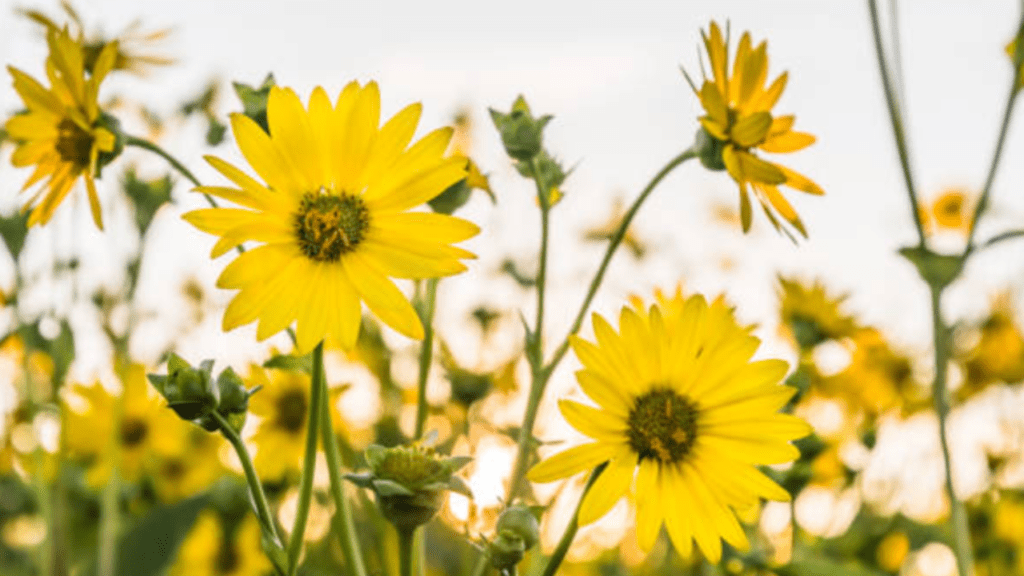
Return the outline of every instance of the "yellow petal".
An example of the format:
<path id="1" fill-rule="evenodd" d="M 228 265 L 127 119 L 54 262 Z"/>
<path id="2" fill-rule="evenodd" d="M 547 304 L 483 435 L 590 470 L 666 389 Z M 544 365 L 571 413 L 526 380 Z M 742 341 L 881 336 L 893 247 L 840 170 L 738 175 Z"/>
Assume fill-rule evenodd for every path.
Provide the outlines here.
<path id="1" fill-rule="evenodd" d="M 380 95 L 376 82 L 369 82 L 357 95 L 350 114 L 344 125 L 345 136 L 342 142 L 341 155 L 338 159 L 339 165 L 338 184 L 341 188 L 354 191 L 362 189 L 365 185 L 364 172 L 378 130 L 380 118 Z"/>
<path id="2" fill-rule="evenodd" d="M 804 176 L 794 171 L 783 166 L 775 165 L 781 170 L 785 177 L 785 184 L 790 187 L 810 194 L 819 195 L 824 195 L 824 191 L 815 183 Z"/>
<path id="3" fill-rule="evenodd" d="M 342 261 L 347 277 L 373 313 L 385 323 L 397 331 L 411 338 L 419 340 L 423 339 L 423 327 L 418 315 L 406 298 L 391 281 L 371 265 L 366 260 L 358 251 L 343 256 Z"/>
<path id="4" fill-rule="evenodd" d="M 286 164 L 296 186 L 302 190 L 311 191 L 317 190 L 324 182 L 320 180 L 323 172 L 321 151 L 316 147 L 308 115 L 300 100 L 292 89 L 273 86 L 270 91 L 267 106 L 267 120 L 272 144 Z"/>
<path id="5" fill-rule="evenodd" d="M 612 460 L 594 483 L 581 502 L 578 517 L 579 525 L 589 524 L 599 519 L 607 513 L 617 501 L 626 494 L 632 482 L 637 463 L 637 456 L 630 454 L 624 454 Z"/>
<path id="6" fill-rule="evenodd" d="M 447 188 L 465 177 L 466 173 L 464 160 L 460 158 L 451 158 L 434 165 L 414 175 L 405 181 L 397 184 L 391 191 L 372 201 L 367 201 L 367 206 L 372 210 L 399 212 L 419 206 L 441 194 Z"/>
<path id="7" fill-rule="evenodd" d="M 741 117 L 733 126 L 730 132 L 731 140 L 741 147 L 748 147 L 755 146 L 765 138 L 772 123 L 772 118 L 769 112 L 756 112 Z"/>
<path id="8" fill-rule="evenodd" d="M 542 461 L 530 469 L 527 476 L 530 481 L 540 483 L 550 482 L 577 474 L 583 471 L 592 469 L 598 465 L 609 460 L 619 451 L 615 445 L 599 442 L 594 442 L 576 446 L 558 453 Z"/>
<path id="9" fill-rule="evenodd" d="M 786 153 L 798 151 L 815 143 L 816 139 L 813 135 L 806 133 L 789 131 L 768 138 L 758 146 L 759 149 L 771 153 Z"/>
<path id="10" fill-rule="evenodd" d="M 665 510 L 665 504 L 661 499 L 661 492 L 660 465 L 651 459 L 640 460 L 636 481 L 636 528 L 638 544 L 644 552 L 650 552 L 656 541 L 663 521 Z"/>
<path id="11" fill-rule="evenodd" d="M 387 170 L 397 161 L 411 141 L 422 112 L 422 105 L 417 102 L 406 107 L 394 116 L 383 126 L 374 142 L 370 157 L 365 168 L 364 179 L 371 188 L 380 177 L 383 171 Z"/>
<path id="12" fill-rule="evenodd" d="M 569 400 L 563 399 L 558 402 L 559 409 L 566 421 L 576 429 L 586 435 L 599 440 L 604 440 L 612 442 L 626 438 L 626 423 L 624 419 L 615 416 L 599 409 Z"/>
<path id="13" fill-rule="evenodd" d="M 249 118 L 239 113 L 231 114 L 232 130 L 239 148 L 250 165 L 269 186 L 275 190 L 299 196 L 307 191 L 295 177 L 290 163 L 282 157 L 278 149 L 259 125 Z"/>
<path id="14" fill-rule="evenodd" d="M 451 243 L 461 242 L 479 234 L 480 228 L 468 220 L 443 214 L 423 212 L 383 214 L 374 218 L 372 226 L 384 235 L 412 239 L 417 239 L 428 242 Z"/>
<path id="15" fill-rule="evenodd" d="M 723 95 L 716 86 L 715 84 L 706 81 L 703 85 L 700 92 L 700 99 L 702 104 L 711 120 L 715 123 L 722 126 L 727 126 L 729 122 L 728 113 L 728 108 Z"/>

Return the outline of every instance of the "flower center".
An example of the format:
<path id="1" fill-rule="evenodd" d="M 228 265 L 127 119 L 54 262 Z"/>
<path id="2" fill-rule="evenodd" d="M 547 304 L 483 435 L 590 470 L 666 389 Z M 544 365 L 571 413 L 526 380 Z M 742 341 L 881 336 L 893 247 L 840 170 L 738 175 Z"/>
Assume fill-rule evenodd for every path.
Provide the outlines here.
<path id="1" fill-rule="evenodd" d="M 377 467 L 376 474 L 382 478 L 390 479 L 410 488 L 414 488 L 439 474 L 443 468 L 442 464 L 434 457 L 432 451 L 426 453 L 414 450 L 399 450 L 391 452 Z"/>
<path id="2" fill-rule="evenodd" d="M 94 139 L 91 133 L 83 129 L 71 119 L 64 118 L 57 127 L 57 139 L 55 147 L 62 160 L 80 167 L 88 166 L 90 159 L 90 155 Z"/>
<path id="3" fill-rule="evenodd" d="M 277 417 L 276 422 L 282 428 L 292 433 L 297 433 L 303 431 L 307 413 L 307 400 L 305 394 L 299 390 L 291 390 L 283 394 L 277 399 L 276 406 Z"/>
<path id="4" fill-rule="evenodd" d="M 663 463 L 676 463 L 685 458 L 692 448 L 696 438 L 698 411 L 697 405 L 687 398 L 668 388 L 657 388 L 636 399 L 633 407 L 628 416 L 628 429 L 627 433 L 631 447 L 643 459 L 648 458 L 657 460 Z"/>
<path id="5" fill-rule="evenodd" d="M 345 193 L 338 195 L 330 194 L 324 187 L 315 192 L 306 193 L 294 218 L 295 233 L 301 250 L 310 259 L 320 262 L 335 262 L 344 254 L 352 251 L 364 238 L 368 229 L 370 220 L 369 211 L 360 197 Z"/>
<path id="6" fill-rule="evenodd" d="M 131 447 L 140 444 L 146 437 L 148 433 L 148 425 L 145 421 L 138 419 L 127 419 L 123 421 L 120 432 L 121 437 L 121 441 L 124 446 Z"/>

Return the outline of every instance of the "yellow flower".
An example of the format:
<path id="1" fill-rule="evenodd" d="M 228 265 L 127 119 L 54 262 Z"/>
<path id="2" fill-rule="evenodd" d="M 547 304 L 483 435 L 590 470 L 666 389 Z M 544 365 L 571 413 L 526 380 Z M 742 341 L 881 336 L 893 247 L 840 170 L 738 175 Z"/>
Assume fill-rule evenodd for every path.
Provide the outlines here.
<path id="1" fill-rule="evenodd" d="M 92 71 L 99 55 L 108 44 L 116 43 L 116 56 L 114 61 L 113 70 L 122 70 L 144 77 L 148 72 L 150 67 L 174 64 L 173 58 L 145 52 L 147 45 L 158 42 L 168 36 L 170 29 L 162 29 L 144 33 L 140 28 L 141 24 L 137 19 L 128 25 L 121 33 L 110 39 L 94 34 L 90 38 L 86 38 L 85 29 L 82 19 L 69 2 L 61 2 L 62 8 L 69 18 L 69 22 L 60 24 L 38 10 L 25 10 L 21 13 L 31 20 L 43 26 L 47 33 L 54 33 L 69 28 L 78 43 L 83 45 L 84 49 L 86 71 Z"/>
<path id="2" fill-rule="evenodd" d="M 196 495 L 210 487 L 215 481 L 224 475 L 224 467 L 219 458 L 219 451 L 224 442 L 223 437 L 218 434 L 209 432 L 197 426 L 187 425 L 163 432 L 169 434 L 178 433 L 182 437 L 176 440 L 173 450 L 156 458 L 151 467 L 151 471 L 154 489 L 160 499 L 166 502 L 173 502 Z"/>
<path id="3" fill-rule="evenodd" d="M 232 528 L 223 524 L 216 512 L 205 510 L 199 516 L 178 550 L 177 555 L 169 570 L 169 576 L 263 576 L 270 573 L 274 567 L 262 551 L 260 542 L 261 534 L 259 525 L 254 515 L 248 514 Z"/>
<path id="4" fill-rule="evenodd" d="M 85 180 L 93 218 L 97 226 L 102 229 L 101 209 L 95 183 L 101 153 L 112 153 L 115 148 L 115 136 L 104 124 L 97 100 L 100 84 L 113 67 L 117 51 L 117 42 L 107 44 L 97 57 L 92 73 L 86 76 L 84 47 L 70 37 L 66 30 L 50 32 L 47 36 L 49 55 L 46 68 L 51 87 L 47 89 L 34 79 L 16 68 L 9 66 L 15 88 L 27 109 L 26 113 L 16 115 L 6 122 L 5 129 L 18 145 L 10 160 L 15 167 L 36 166 L 21 190 L 26 190 L 42 180 L 47 179 L 25 204 L 25 209 L 33 208 L 27 225 L 46 224 L 80 177 Z"/>
<path id="5" fill-rule="evenodd" d="M 963 385 L 958 391 L 958 397 L 965 399 L 983 390 L 990 384 L 996 381 L 1013 383 L 1024 380 L 1024 336 L 1016 320 L 1016 311 L 1011 302 L 1011 296 L 1008 291 L 996 296 L 989 315 L 980 326 L 980 336 L 976 345 L 965 354 L 965 380 Z"/>
<path id="6" fill-rule="evenodd" d="M 280 480 L 299 472 L 305 448 L 306 431 L 310 401 L 310 379 L 307 374 L 289 370 L 267 370 L 255 365 L 251 367 L 251 374 L 246 383 L 250 387 L 261 386 L 260 390 L 249 398 L 249 413 L 259 418 L 259 423 L 250 440 L 257 446 L 254 464 L 261 477 L 270 480 Z M 331 409 L 335 411 L 331 416 L 337 433 L 343 429 L 342 419 L 337 411 L 336 402 L 340 389 L 329 390 Z"/>
<path id="7" fill-rule="evenodd" d="M 795 115 L 773 116 L 771 111 L 784 90 L 789 73 L 782 73 L 766 88 L 768 61 L 766 41 L 753 48 L 750 33 L 744 33 L 739 42 L 731 76 L 728 72 L 728 47 L 717 24 L 712 21 L 709 35 L 703 36 L 712 72 L 712 79 L 706 79 L 697 94 L 706 113 L 700 120 L 704 129 L 714 140 L 725 168 L 739 186 L 741 198 L 741 219 L 744 232 L 749 230 L 752 218 L 749 191 L 754 193 L 771 223 L 779 230 L 780 224 L 773 210 L 806 237 L 805 227 L 794 209 L 777 188 L 782 185 L 811 194 L 821 195 L 825 192 L 809 179 L 783 166 L 759 158 L 754 152 L 783 153 L 798 151 L 814 143 L 816 138 L 808 133 L 792 131 Z"/>
<path id="8" fill-rule="evenodd" d="M 531 481 L 546 482 L 574 475 L 608 461 L 607 467 L 582 501 L 578 520 L 585 525 L 603 516 L 630 488 L 636 474 L 637 535 L 640 548 L 650 551 L 664 522 L 674 547 L 685 557 L 690 555 L 693 539 L 713 564 L 721 560 L 721 537 L 737 548 L 747 548 L 747 538 L 735 515 L 765 498 L 787 501 L 791 496 L 757 469 L 758 465 L 788 463 L 801 455 L 789 441 L 805 436 L 812 430 L 801 418 L 776 412 L 797 390 L 779 384 L 787 372 L 787 364 L 780 360 L 750 361 L 761 342 L 737 322 L 722 298 L 708 305 L 702 296 L 676 297 L 666 306 L 656 303 L 649 310 L 622 308 L 619 334 L 599 315 L 592 316 L 597 344 L 573 336 L 572 346 L 584 368 L 576 373 L 580 386 L 597 407 L 562 399 L 559 406 L 568 423 L 595 441 L 557 453 L 529 471 Z"/>
<path id="9" fill-rule="evenodd" d="M 189 425 L 178 419 L 149 385 L 146 379 L 144 366 L 135 365 L 130 368 L 121 397 L 110 392 L 98 382 L 90 386 L 75 385 L 72 390 L 81 402 L 69 401 L 65 408 L 66 440 L 70 455 L 84 461 L 87 467 L 86 480 L 94 488 L 105 484 L 114 468 L 114 454 L 120 477 L 133 483 L 142 477 L 148 464 L 155 455 L 173 453 L 178 447 L 181 437 L 178 433 L 181 427 Z M 113 428 L 120 412 L 120 422 L 118 429 Z"/>
<path id="10" fill-rule="evenodd" d="M 965 191 L 960 189 L 951 189 L 942 193 L 932 204 L 931 213 L 937 226 L 967 232 L 970 226 L 970 215 L 967 210 L 967 195 Z"/>
<path id="11" fill-rule="evenodd" d="M 910 551 L 910 541 L 905 533 L 897 531 L 888 534 L 880 541 L 876 550 L 876 555 L 878 566 L 887 572 L 892 573 L 898 572 Z"/>
<path id="12" fill-rule="evenodd" d="M 884 412 L 898 408 L 905 411 L 913 411 L 927 404 L 923 391 L 913 377 L 913 367 L 909 358 L 893 349 L 876 328 L 861 328 L 854 333 L 847 344 L 851 347 L 851 359 L 849 365 L 839 373 L 815 382 L 825 396 L 844 398 L 852 408 L 859 408 L 868 416 L 872 418 Z"/>
<path id="13" fill-rule="evenodd" d="M 809 286 L 794 279 L 785 278 L 780 275 L 778 279 L 781 290 L 779 294 L 780 302 L 780 314 L 783 324 L 791 330 L 794 338 L 801 348 L 809 349 L 826 340 L 843 338 L 852 335 L 857 328 L 855 320 L 850 316 L 842 312 L 840 308 L 846 296 L 834 297 L 829 295 L 822 284 L 816 281 Z"/>
<path id="14" fill-rule="evenodd" d="M 406 107 L 379 129 L 380 99 L 376 82 L 362 87 L 354 81 L 345 87 L 334 106 L 322 87 L 314 90 L 307 111 L 293 90 L 273 87 L 268 98 L 269 136 L 250 118 L 237 113 L 231 117 L 233 133 L 244 156 L 266 185 L 216 157 L 206 159 L 239 188 L 212 186 L 197 189 L 245 207 L 193 210 L 184 217 L 201 230 L 221 237 L 211 253 L 214 258 L 245 242 L 256 241 L 264 244 L 239 256 L 225 268 L 218 280 L 218 287 L 239 290 L 224 314 L 223 325 L 225 331 L 258 320 L 257 337 L 262 340 L 297 322 L 298 351 L 304 354 L 330 334 L 347 350 L 355 345 L 361 318 L 361 299 L 379 319 L 406 336 L 421 340 L 424 331 L 416 311 L 389 277 L 415 279 L 454 275 L 467 269 L 460 259 L 474 257 L 470 252 L 451 245 L 476 235 L 480 228 L 467 221 L 447 215 L 407 211 L 437 196 L 449 186 L 466 177 L 464 157 L 444 158 L 452 132 L 450 128 L 437 129 L 409 147 L 422 108 L 418 103 Z"/>

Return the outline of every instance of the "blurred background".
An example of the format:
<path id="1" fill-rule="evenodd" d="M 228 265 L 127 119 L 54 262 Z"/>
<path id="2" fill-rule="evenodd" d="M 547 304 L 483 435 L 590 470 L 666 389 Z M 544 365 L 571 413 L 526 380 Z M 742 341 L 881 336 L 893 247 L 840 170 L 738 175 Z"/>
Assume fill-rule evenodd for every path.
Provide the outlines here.
<path id="1" fill-rule="evenodd" d="M 689 163 L 670 177 L 646 204 L 632 226 L 632 243 L 618 254 L 592 309 L 608 316 L 634 294 L 649 300 L 655 287 L 726 296 L 765 342 L 758 356 L 789 359 L 810 391 L 798 411 L 816 426 L 837 477 L 819 482 L 824 460 L 807 458 L 820 476 L 803 486 L 794 506 L 768 505 L 758 524 L 768 539 L 792 537 L 791 517 L 813 538 L 842 536 L 868 507 L 881 518 L 899 514 L 927 525 L 947 514 L 934 413 L 928 409 L 932 338 L 926 286 L 896 250 L 916 240 L 882 95 L 866 6 L 860 3 L 704 1 L 700 2 L 522 2 L 490 5 L 466 1 L 352 3 L 92 0 L 77 5 L 87 31 L 113 36 L 139 18 L 145 30 L 172 29 L 153 51 L 176 60 L 141 77 L 117 76 L 105 83 L 102 100 L 117 98 L 118 116 L 132 134 L 151 134 L 209 185 L 223 180 L 200 159 L 209 152 L 244 166 L 229 137 L 216 147 L 203 143 L 211 122 L 241 108 L 229 82 L 258 86 L 268 73 L 306 98 L 318 84 L 335 94 L 351 79 L 379 81 L 385 117 L 414 100 L 425 104 L 420 133 L 462 117 L 469 153 L 489 179 L 497 204 L 478 192 L 459 213 L 484 229 L 465 246 L 480 256 L 468 272 L 440 284 L 438 333 L 452 355 L 432 373 L 428 395 L 436 408 L 453 401 L 452 365 L 485 374 L 508 368 L 512 385 L 475 408 L 486 427 L 459 439 L 442 408 L 429 421 L 458 448 L 477 457 L 469 475 L 476 505 L 453 495 L 444 519 L 456 529 L 487 530 L 482 509 L 497 507 L 514 446 L 494 429 L 517 425 L 524 405 L 525 365 L 508 364 L 522 347 L 516 310 L 532 311 L 534 294 L 508 273 L 534 269 L 540 224 L 532 186 L 511 168 L 486 108 L 505 110 L 523 93 L 536 114 L 554 114 L 544 142 L 572 171 L 553 214 L 548 332 L 553 343 L 564 334 L 604 250 L 603 237 L 653 173 L 692 142 L 701 108 L 678 69 L 698 74 L 699 31 L 713 19 L 769 42 L 770 76 L 789 70 L 790 82 L 776 110 L 797 115 L 796 128 L 817 135 L 818 144 L 784 162 L 822 185 L 826 197 L 788 195 L 807 225 L 810 238 L 795 245 L 774 231 L 760 213 L 749 235 L 740 232 L 736 186 L 728 176 Z M 1012 70 L 1004 48 L 1014 33 L 1020 3 L 1009 0 L 900 2 L 897 10 L 910 147 L 924 211 L 950 189 L 961 189 L 969 207 L 987 171 Z M 951 424 L 956 486 L 964 499 L 1023 486 L 1024 405 L 1018 377 L 1001 375 L 979 384 L 967 370 L 981 344 L 996 339 L 998 358 L 1024 362 L 1024 344 L 1018 345 L 1024 246 L 1010 242 L 981 253 L 947 294 L 946 318 L 957 325 L 961 367 L 953 370 L 952 386 L 962 400 Z M 136 297 L 145 314 L 129 338 L 132 359 L 153 368 L 169 347 L 190 360 L 211 357 L 240 369 L 291 347 L 284 333 L 257 345 L 254 325 L 222 334 L 220 316 L 232 293 L 215 289 L 214 280 L 230 256 L 209 260 L 213 239 L 197 232 L 178 217 L 204 202 L 175 174 L 170 204 L 159 210 L 150 229 Z M 111 345 L 100 336 L 105 316 L 97 315 L 86 295 L 117 291 L 126 277 L 123 263 L 139 246 L 129 203 L 106 202 L 120 182 L 113 171 L 99 185 L 109 224 L 106 234 L 92 228 L 81 190 L 59 209 L 51 225 L 29 233 L 19 262 L 40 280 L 18 302 L 20 316 L 45 318 L 39 329 L 52 338 L 65 317 L 76 333 L 76 353 L 68 379 L 87 383 L 110 374 Z M 807 287 L 819 279 L 830 296 L 848 295 L 840 309 L 862 329 L 803 344 L 784 313 L 781 275 Z M 381 383 L 372 371 L 335 352 L 329 382 L 351 385 L 338 403 L 356 449 L 373 439 L 371 428 L 382 412 Z M 1024 135 L 1019 114 L 1012 126 L 980 240 L 1024 224 Z M 62 18 L 60 4 L 0 1 L 0 60 L 39 77 L 46 48 L 41 28 L 14 14 L 25 7 Z M 625 501 L 603 520 L 583 530 L 569 560 L 588 560 L 617 545 L 626 564 L 639 563 Z M 894 569 L 936 576 L 951 573 L 952 559 L 943 544 L 916 540 Z M 394 354 L 390 375 L 406 394 L 415 384 L 417 346 L 384 328 L 383 341 Z M 0 213 L 13 214 L 27 172 L 11 168 L 5 146 L 0 171 Z M 550 548 L 575 500 L 559 487 L 543 486 L 537 499 L 558 498 L 543 531 Z M 119 162 L 147 181 L 167 174 L 165 163 L 131 150 Z M 577 439 L 548 400 L 536 434 L 543 439 Z M 549 398 L 577 393 L 571 356 L 549 386 Z M 936 246 L 954 251 L 963 246 L 963 229 L 935 225 Z M 7 81 L 0 89 L 0 111 L 7 117 L 22 105 Z M 8 414 L 18 406 L 13 373 L 0 373 Z M 0 289 L 9 294 L 15 279 L 14 260 L 1 256 Z M 411 432 L 414 406 L 408 402 L 397 411 L 398 429 Z M 212 88 L 201 113 L 182 114 L 182 106 Z M 74 262 L 74 275 L 45 273 L 56 261 Z M 887 363 L 880 385 L 863 363 Z M 884 400 L 853 393 L 877 384 Z M 984 340 L 996 317 L 1008 331 Z"/>

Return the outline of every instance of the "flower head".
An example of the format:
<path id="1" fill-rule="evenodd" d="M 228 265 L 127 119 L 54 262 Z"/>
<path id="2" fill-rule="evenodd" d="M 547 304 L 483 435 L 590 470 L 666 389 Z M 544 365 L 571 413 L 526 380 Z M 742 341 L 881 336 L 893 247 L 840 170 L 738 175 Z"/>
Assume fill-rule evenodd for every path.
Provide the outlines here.
<path id="1" fill-rule="evenodd" d="M 767 87 L 768 59 L 766 41 L 754 46 L 749 33 L 744 33 L 738 45 L 731 74 L 728 70 L 728 46 L 717 23 L 711 22 L 710 35 L 704 35 L 704 43 L 710 62 L 712 78 L 706 78 L 699 89 L 691 83 L 706 113 L 700 120 L 703 130 L 702 162 L 711 169 L 726 169 L 739 186 L 741 198 L 741 218 L 744 231 L 749 230 L 752 218 L 749 194 L 754 193 L 767 217 L 777 230 L 789 231 L 781 227 L 776 213 L 806 238 L 806 230 L 797 213 L 778 189 L 783 185 L 815 195 L 825 194 L 817 184 L 788 168 L 760 158 L 754 152 L 783 153 L 798 151 L 814 143 L 815 137 L 807 133 L 792 130 L 795 119 L 793 115 L 773 116 L 772 110 L 787 84 L 788 73 L 784 72 Z"/>
<path id="2" fill-rule="evenodd" d="M 954 230 L 967 233 L 971 224 L 971 216 L 968 206 L 969 197 L 966 191 L 954 188 L 945 191 L 936 198 L 931 207 L 930 211 L 936 225 L 941 228 Z"/>
<path id="3" fill-rule="evenodd" d="M 262 340 L 295 323 L 299 353 L 307 352 L 329 335 L 351 350 L 355 344 L 361 319 L 361 300 L 385 323 L 408 337 L 422 339 L 424 331 L 417 313 L 390 278 L 420 279 L 454 275 L 467 269 L 461 261 L 474 255 L 453 245 L 479 233 L 476 225 L 449 215 L 407 211 L 423 204 L 466 176 L 465 159 L 444 157 L 452 132 L 450 128 L 436 129 L 409 147 L 420 115 L 420 104 L 409 105 L 380 128 L 380 100 L 377 83 L 351 83 L 345 87 L 333 105 L 323 88 L 314 89 L 307 110 L 292 89 L 272 87 L 268 103 L 269 135 L 244 114 L 232 115 L 232 129 L 242 152 L 263 183 L 216 157 L 207 157 L 211 165 L 234 183 L 236 187 L 209 186 L 197 190 L 237 203 L 241 208 L 216 208 L 191 211 L 184 218 L 200 229 L 220 237 L 211 254 L 216 257 L 249 240 L 262 243 L 231 261 L 218 279 L 218 287 L 239 290 L 225 312 L 223 324 L 225 331 L 258 320 L 257 337 Z"/>
<path id="4" fill-rule="evenodd" d="M 808 435 L 810 427 L 798 417 L 776 413 L 797 390 L 780 384 L 789 366 L 782 360 L 750 361 L 760 341 L 737 323 L 730 308 L 720 299 L 709 305 L 702 296 L 676 297 L 667 304 L 656 303 L 648 309 L 623 307 L 617 332 L 601 316 L 593 315 L 596 344 L 574 336 L 571 345 L 584 367 L 576 375 L 582 389 L 597 406 L 562 399 L 559 406 L 568 423 L 594 440 L 558 453 L 532 468 L 528 476 L 534 482 L 551 482 L 609 462 L 581 503 L 578 522 L 585 525 L 603 516 L 635 484 L 638 541 L 642 549 L 651 550 L 663 523 L 675 548 L 688 557 L 694 539 L 711 562 L 721 559 L 721 538 L 741 549 L 748 543 L 736 515 L 751 508 L 761 497 L 786 501 L 791 496 L 757 469 L 759 465 L 790 462 L 801 454 L 789 441 Z"/>
<path id="5" fill-rule="evenodd" d="M 178 549 L 176 557 L 169 571 L 170 576 L 249 576 L 271 573 L 273 566 L 262 550 L 260 526 L 254 515 L 248 514 L 238 521 L 230 523 L 224 522 L 216 512 L 204 509 Z"/>
<path id="6" fill-rule="evenodd" d="M 102 229 L 101 209 L 95 183 L 100 168 L 115 152 L 117 142 L 112 125 L 116 121 L 102 113 L 97 102 L 99 86 L 115 64 L 118 43 L 107 44 L 97 56 L 91 73 L 87 73 L 85 47 L 70 36 L 66 30 L 48 32 L 49 56 L 46 67 L 51 86 L 47 89 L 34 79 L 18 69 L 8 66 L 15 88 L 28 111 L 8 119 L 5 129 L 18 145 L 11 159 L 13 166 L 20 167 L 35 165 L 35 169 L 21 189 L 26 190 L 41 181 L 46 180 L 25 204 L 25 209 L 33 208 L 27 225 L 46 224 L 81 176 L 85 181 L 93 218 L 97 226 Z"/>
<path id="7" fill-rule="evenodd" d="M 792 333 L 798 345 L 803 349 L 809 349 L 826 340 L 843 338 L 852 335 L 857 329 L 857 324 L 854 318 L 840 310 L 846 296 L 835 297 L 828 294 L 824 286 L 819 282 L 808 285 L 797 280 L 779 276 L 780 315 L 783 322 Z"/>
<path id="8" fill-rule="evenodd" d="M 141 76 L 146 75 L 151 67 L 169 65 L 175 63 L 172 58 L 149 52 L 148 46 L 158 42 L 168 36 L 170 30 L 165 28 L 147 32 L 142 30 L 140 21 L 134 21 L 112 39 L 96 34 L 86 35 L 85 26 L 81 17 L 71 4 L 65 1 L 61 5 L 68 18 L 68 22 L 59 24 L 53 19 L 37 10 L 23 10 L 24 16 L 43 27 L 48 34 L 68 29 L 78 43 L 84 46 L 84 66 L 86 71 L 93 72 L 99 56 L 108 45 L 115 44 L 114 71 L 125 71 Z"/>
<path id="9" fill-rule="evenodd" d="M 381 512 L 392 524 L 401 529 L 412 529 L 427 522 L 434 517 L 444 503 L 445 492 L 451 490 L 471 497 L 468 487 L 455 473 L 470 462 L 470 457 L 446 457 L 438 454 L 431 445 L 435 439 L 436 435 L 424 440 L 390 448 L 374 445 L 369 446 L 366 451 L 366 459 L 371 471 L 366 473 L 345 475 L 348 479 L 359 486 L 373 490 L 376 495 Z"/>

